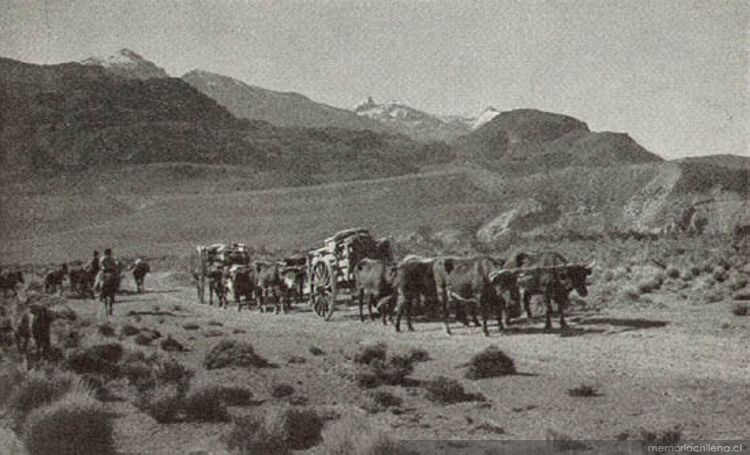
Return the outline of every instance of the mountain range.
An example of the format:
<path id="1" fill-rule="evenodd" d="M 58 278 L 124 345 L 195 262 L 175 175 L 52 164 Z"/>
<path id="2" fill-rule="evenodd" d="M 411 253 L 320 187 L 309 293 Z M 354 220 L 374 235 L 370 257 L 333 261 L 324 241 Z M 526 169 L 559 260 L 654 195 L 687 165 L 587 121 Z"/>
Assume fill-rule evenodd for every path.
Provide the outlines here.
<path id="1" fill-rule="evenodd" d="M 640 146 L 627 133 L 592 132 L 584 121 L 565 115 L 531 109 L 504 111 L 488 108 L 475 118 L 439 117 L 397 102 L 378 104 L 371 98 L 350 111 L 315 102 L 304 95 L 263 89 L 226 76 L 195 70 L 176 78 L 134 52 L 123 49 L 113 56 L 55 65 L 36 65 L 0 58 L 0 149 L 4 194 L 27 194 L 29 199 L 3 197 L 0 206 L 3 231 L 34 228 L 22 206 L 44 205 L 45 191 L 87 193 L 87 187 L 108 188 L 119 193 L 122 184 L 134 192 L 184 191 L 194 185 L 200 191 L 228 191 L 355 182 L 399 176 L 412 184 L 395 186 L 378 213 L 385 217 L 403 201 L 416 197 L 415 206 L 430 208 L 440 194 L 451 194 L 451 210 L 462 230 L 474 225 L 472 235 L 484 242 L 506 241 L 514 235 L 537 235 L 550 232 L 602 232 L 614 230 L 663 231 L 674 228 L 696 232 L 727 232 L 739 225 L 750 224 L 747 207 L 749 158 L 728 155 L 691 158 L 667 162 Z M 453 194 L 440 182 L 446 174 Z M 62 226 L 66 221 L 46 221 L 49 226 Z M 338 215 L 344 228 L 349 214 Z M 409 194 L 397 194 L 399 188 L 409 188 Z M 96 176 L 115 175 L 113 182 Z M 452 227 L 450 218 L 440 222 Z"/>

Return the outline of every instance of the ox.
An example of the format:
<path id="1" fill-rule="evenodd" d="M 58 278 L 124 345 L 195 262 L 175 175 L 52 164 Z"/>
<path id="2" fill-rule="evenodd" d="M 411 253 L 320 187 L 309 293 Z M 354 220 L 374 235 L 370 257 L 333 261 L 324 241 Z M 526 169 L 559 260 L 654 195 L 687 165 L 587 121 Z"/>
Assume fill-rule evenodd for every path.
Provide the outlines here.
<path id="1" fill-rule="evenodd" d="M 394 286 L 397 290 L 396 319 L 395 327 L 396 331 L 400 331 L 400 323 L 402 316 L 406 312 L 407 326 L 408 330 L 414 331 L 411 320 L 413 302 L 424 299 L 426 307 L 435 308 L 438 301 L 436 284 L 434 272 L 435 259 L 423 258 L 416 256 L 406 256 L 397 267 Z M 382 315 L 385 323 L 385 314 Z M 381 312 L 385 311 L 384 307 Z"/>
<path id="2" fill-rule="evenodd" d="M 132 267 L 132 273 L 136 286 L 137 293 L 141 293 L 145 292 L 144 281 L 145 283 L 145 276 L 150 272 L 150 268 L 149 264 L 145 261 L 139 258 L 134 263 Z"/>
<path id="3" fill-rule="evenodd" d="M 288 302 L 301 303 L 303 298 L 303 293 L 305 278 L 305 272 L 304 268 L 298 267 L 289 267 L 284 265 L 280 270 L 285 289 L 287 293 L 286 298 Z"/>
<path id="4" fill-rule="evenodd" d="M 29 358 L 29 343 L 32 338 L 34 341 L 37 357 L 42 357 L 48 355 L 51 347 L 50 336 L 50 327 L 54 319 L 55 315 L 53 311 L 43 306 L 36 304 L 29 305 L 17 305 L 11 317 L 11 323 L 15 342 L 19 351 L 23 355 L 27 366 Z"/>
<path id="5" fill-rule="evenodd" d="M 17 296 L 17 289 L 18 285 L 23 284 L 24 280 L 23 273 L 20 271 L 10 272 L 12 271 L 2 271 L 0 274 L 0 288 L 2 288 L 3 292 L 11 291 L 14 296 Z"/>
<path id="6" fill-rule="evenodd" d="M 582 297 L 586 297 L 588 293 L 586 285 L 586 278 L 591 274 L 595 261 L 588 265 L 569 264 L 563 256 L 556 252 L 549 251 L 532 254 L 528 253 L 518 253 L 515 258 L 515 266 L 522 269 L 518 279 L 518 286 L 522 289 L 524 308 L 529 318 L 531 318 L 530 301 L 532 295 L 542 295 L 546 309 L 545 329 L 551 329 L 552 301 L 557 302 L 561 328 L 568 327 L 564 317 L 564 309 L 569 302 L 569 294 L 573 289 Z M 531 270 L 522 270 L 526 268 Z"/>
<path id="7" fill-rule="evenodd" d="M 265 313 L 266 309 L 265 305 L 268 298 L 273 298 L 276 315 L 280 313 L 279 305 L 281 304 L 282 309 L 284 313 L 288 312 L 288 306 L 287 295 L 284 281 L 280 270 L 281 268 L 278 264 L 274 263 L 255 262 L 255 288 L 259 302 L 260 311 Z"/>
<path id="8" fill-rule="evenodd" d="M 237 264 L 233 264 L 228 270 L 226 274 L 225 287 L 225 301 L 231 292 L 237 305 L 238 311 L 240 311 L 243 305 L 242 300 L 243 296 L 245 301 L 244 305 L 249 305 L 250 300 L 254 297 L 255 287 L 254 279 L 251 267 Z"/>
<path id="9" fill-rule="evenodd" d="M 63 292 L 63 282 L 65 277 L 68 273 L 68 269 L 67 264 L 63 264 L 59 269 L 47 272 L 44 278 L 44 289 L 45 293 L 54 293 L 59 291 L 61 296 Z"/>
<path id="10" fill-rule="evenodd" d="M 208 283 L 209 305 L 213 305 L 213 296 L 216 295 L 218 302 L 218 306 L 221 307 L 226 305 L 226 286 L 225 281 L 226 277 L 222 267 L 211 267 L 208 271 L 207 275 L 208 279 Z"/>
<path id="11" fill-rule="evenodd" d="M 365 258 L 357 263 L 353 270 L 353 275 L 356 289 L 359 300 L 359 310 L 361 322 L 365 321 L 363 310 L 365 298 L 367 298 L 367 304 L 369 316 L 371 320 L 375 319 L 372 310 L 373 303 L 381 310 L 384 326 L 386 323 L 386 316 L 388 312 L 383 306 L 387 301 L 391 301 L 394 297 L 394 279 L 396 275 L 396 267 L 392 265 L 389 261 Z"/>
<path id="12" fill-rule="evenodd" d="M 84 267 L 77 266 L 69 268 L 68 275 L 70 283 L 71 292 L 77 293 L 79 297 L 85 298 L 87 295 L 94 299 L 94 288 L 95 274 L 88 266 Z"/>
<path id="13" fill-rule="evenodd" d="M 489 336 L 487 322 L 490 310 L 495 309 L 498 322 L 499 330 L 503 331 L 503 313 L 506 309 L 504 299 L 499 299 L 495 287 L 489 275 L 502 265 L 489 257 L 461 258 L 446 257 L 437 259 L 434 264 L 434 273 L 438 296 L 441 302 L 446 333 L 450 334 L 448 315 L 449 298 L 456 301 L 457 311 L 459 317 L 459 304 L 463 303 L 470 304 L 475 324 L 479 325 L 476 313 L 477 303 L 482 316 L 482 325 L 484 335 Z"/>

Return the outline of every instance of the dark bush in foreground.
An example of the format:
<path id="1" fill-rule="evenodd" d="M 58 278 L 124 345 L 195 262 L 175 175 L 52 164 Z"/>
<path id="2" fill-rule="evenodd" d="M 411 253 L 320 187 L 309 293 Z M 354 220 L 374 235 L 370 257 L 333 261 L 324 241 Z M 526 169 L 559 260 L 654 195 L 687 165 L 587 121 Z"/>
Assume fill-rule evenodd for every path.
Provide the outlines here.
<path id="1" fill-rule="evenodd" d="M 204 332 L 204 336 L 207 337 L 219 337 L 224 336 L 224 333 L 222 331 L 218 330 L 211 329 Z"/>
<path id="2" fill-rule="evenodd" d="M 162 340 L 161 344 L 161 348 L 165 351 L 170 352 L 181 352 L 185 350 L 184 346 L 180 342 L 168 335 L 166 339 Z"/>
<path id="3" fill-rule="evenodd" d="M 99 325 L 98 329 L 98 333 L 103 336 L 107 337 L 111 337 L 115 336 L 115 328 L 108 324 L 102 324 L 104 325 Z"/>
<path id="4" fill-rule="evenodd" d="M 122 345 L 118 343 L 110 343 L 91 346 L 86 349 L 79 350 L 71 354 L 68 358 L 65 363 L 68 368 L 80 374 L 90 373 L 110 375 L 116 375 L 118 371 L 118 363 L 122 357 L 124 351 Z"/>
<path id="5" fill-rule="evenodd" d="M 360 364 L 370 364 L 376 360 L 385 361 L 386 357 L 387 347 L 385 343 L 380 342 L 372 345 L 361 346 L 359 350 L 354 357 L 354 362 Z"/>
<path id="6" fill-rule="evenodd" d="M 220 394 L 216 393 L 216 390 L 208 388 L 200 390 L 184 398 L 183 407 L 187 420 L 202 422 L 226 422 L 230 420 L 230 416 Z"/>
<path id="7" fill-rule="evenodd" d="M 276 384 L 272 387 L 271 394 L 274 398 L 281 398 L 289 396 L 294 393 L 294 387 L 288 384 Z"/>
<path id="8" fill-rule="evenodd" d="M 29 417 L 23 432 L 23 440 L 30 455 L 43 454 L 78 454 L 82 453 L 101 454 L 107 454 L 114 453 L 113 427 L 107 414 L 100 404 L 90 397 L 78 394 L 70 394 L 61 400 L 34 411 Z"/>
<path id="9" fill-rule="evenodd" d="M 291 449 L 282 441 L 278 439 L 267 430 L 263 419 L 256 416 L 247 416 L 237 419 L 226 439 L 227 448 L 234 453 L 243 454 L 263 454 L 286 455 L 291 454 Z"/>
<path id="10" fill-rule="evenodd" d="M 218 321 L 213 321 L 213 320 L 206 323 L 210 326 L 216 326 L 220 327 L 224 324 Z"/>
<path id="11" fill-rule="evenodd" d="M 546 434 L 546 440 L 551 441 L 554 449 L 559 452 L 587 451 L 592 449 L 588 444 L 569 435 L 552 429 L 547 429 Z"/>
<path id="12" fill-rule="evenodd" d="M 269 366 L 269 363 L 264 359 L 256 354 L 251 344 L 246 342 L 242 342 L 237 340 L 222 340 L 211 349 L 206 355 L 203 363 L 206 369 L 214 369 L 232 367 L 253 367 L 257 368 Z"/>
<path id="13" fill-rule="evenodd" d="M 749 309 L 750 305 L 749 305 L 745 303 L 735 303 L 732 309 L 733 314 L 737 316 L 747 316 L 749 312 Z"/>
<path id="14" fill-rule="evenodd" d="M 425 350 L 420 348 L 412 348 L 407 355 L 409 359 L 415 362 L 423 362 L 431 360 L 429 353 Z"/>
<path id="15" fill-rule="evenodd" d="M 401 406 L 403 400 L 399 397 L 389 392 L 385 391 L 374 391 L 371 396 L 373 403 L 379 407 L 384 408 Z"/>
<path id="16" fill-rule="evenodd" d="M 244 387 L 234 386 L 227 386 L 211 385 L 201 389 L 199 393 L 214 395 L 225 404 L 229 406 L 246 406 L 252 404 L 253 393 L 248 389 Z"/>
<path id="17" fill-rule="evenodd" d="M 186 330 L 196 330 L 200 329 L 200 326 L 198 324 L 192 323 L 186 323 L 188 324 L 184 324 L 183 327 Z"/>
<path id="18" fill-rule="evenodd" d="M 312 355 L 319 356 L 325 355 L 325 353 L 321 348 L 314 346 L 310 346 L 309 351 Z"/>
<path id="19" fill-rule="evenodd" d="M 595 397 L 601 395 L 598 390 L 594 387 L 587 385 L 580 385 L 580 386 L 566 390 L 568 395 L 574 397 Z"/>
<path id="20" fill-rule="evenodd" d="M 179 394 L 183 394 L 188 390 L 191 380 L 195 373 L 195 371 L 187 367 L 181 363 L 172 359 L 160 362 L 155 370 L 155 376 L 158 382 L 169 384 L 173 384 L 176 388 Z"/>
<path id="21" fill-rule="evenodd" d="M 140 333 L 140 329 L 132 325 L 128 324 L 126 324 L 121 328 L 120 332 L 122 336 L 126 336 L 127 337 L 139 334 Z"/>
<path id="22" fill-rule="evenodd" d="M 466 393 L 462 386 L 457 380 L 448 378 L 443 376 L 440 376 L 428 382 L 424 385 L 427 392 L 427 398 L 434 402 L 445 404 L 449 404 L 468 401 L 483 401 L 483 397 L 478 394 L 470 394 Z"/>
<path id="23" fill-rule="evenodd" d="M 152 417 L 158 422 L 163 424 L 183 421 L 185 416 L 183 400 L 172 388 L 161 388 L 150 392 L 142 394 L 134 404 L 138 408 Z"/>
<path id="24" fill-rule="evenodd" d="M 135 343 L 142 346 L 146 346 L 150 345 L 154 338 L 151 337 L 142 333 L 138 334 L 135 338 Z"/>
<path id="25" fill-rule="evenodd" d="M 492 345 L 483 351 L 473 356 L 467 364 L 468 368 L 465 373 L 465 377 L 472 380 L 514 374 L 516 373 L 514 361 L 504 353 L 496 346 Z"/>
<path id="26" fill-rule="evenodd" d="M 407 378 L 413 371 L 413 361 L 407 357 L 395 356 L 385 361 L 379 358 L 375 358 L 368 364 L 361 365 L 355 375 L 355 379 L 360 387 L 367 388 L 374 388 L 384 384 L 389 385 L 405 385 L 407 382 Z"/>
<path id="27" fill-rule="evenodd" d="M 48 372 L 32 371 L 14 388 L 8 399 L 7 408 L 11 413 L 15 427 L 20 428 L 29 413 L 38 408 L 56 401 L 72 390 L 86 392 L 87 388 L 80 378 L 69 372 L 63 372 L 54 370 Z"/>

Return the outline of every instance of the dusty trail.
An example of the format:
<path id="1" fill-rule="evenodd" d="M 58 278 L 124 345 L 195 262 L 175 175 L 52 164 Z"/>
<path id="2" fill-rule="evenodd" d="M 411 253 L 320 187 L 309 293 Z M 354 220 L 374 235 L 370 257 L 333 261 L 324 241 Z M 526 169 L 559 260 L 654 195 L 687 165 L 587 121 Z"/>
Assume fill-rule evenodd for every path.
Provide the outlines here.
<path id="1" fill-rule="evenodd" d="M 641 428 L 665 430 L 679 424 L 685 438 L 742 438 L 750 434 L 750 322 L 738 317 L 726 325 L 728 311 L 722 304 L 692 307 L 659 294 L 660 309 L 571 314 L 571 331 L 544 333 L 542 319 L 514 324 L 508 334 L 481 335 L 480 328 L 455 326 L 454 335 L 446 336 L 439 322 L 415 321 L 416 332 L 396 334 L 391 326 L 383 327 L 380 321 L 360 323 L 356 307 L 340 307 L 330 322 L 323 321 L 303 304 L 295 307 L 289 315 L 274 315 L 253 310 L 220 309 L 197 303 L 194 287 L 181 283 L 173 272 L 155 272 L 146 278 L 147 294 L 122 294 L 109 322 L 157 328 L 165 337 L 168 333 L 191 349 L 187 353 L 171 354 L 198 371 L 193 384 L 216 383 L 249 385 L 265 406 L 279 405 L 268 392 L 274 383 L 288 383 L 315 408 L 333 410 L 344 418 L 358 416 L 400 438 L 544 439 L 549 428 L 577 437 L 611 439 L 621 432 Z M 482 392 L 489 403 L 466 403 L 444 406 L 429 402 L 420 388 L 385 387 L 404 399 L 403 412 L 368 414 L 359 406 L 367 402 L 367 394 L 352 381 L 346 356 L 361 343 L 385 341 L 391 351 L 402 352 L 414 346 L 427 350 L 433 360 L 418 364 L 412 378 L 425 381 L 441 374 L 461 380 L 468 392 Z M 227 424 L 200 425 L 192 424 L 159 425 L 127 403 L 116 403 L 118 442 L 122 450 L 138 452 L 215 449 Z M 209 330 L 217 330 L 225 337 L 250 341 L 260 354 L 280 366 L 276 369 L 251 371 L 225 370 L 205 371 L 199 366 L 206 351 L 221 338 L 206 335 Z M 464 380 L 461 365 L 473 354 L 494 343 L 515 360 L 520 375 L 474 381 Z M 97 301 L 70 301 L 77 311 L 106 320 Z M 582 384 L 595 386 L 603 395 L 592 398 L 569 397 L 566 390 Z M 480 427 L 483 422 L 504 428 L 500 435 Z M 305 364 L 288 364 L 291 355 L 306 357 Z M 320 347 L 327 355 L 311 356 L 309 346 Z M 182 328 L 187 322 L 198 324 L 198 331 Z M 126 292 L 133 287 L 128 277 L 124 286 Z M 151 347 L 137 349 L 158 350 L 158 343 Z M 235 409 L 236 415 L 252 411 Z"/>

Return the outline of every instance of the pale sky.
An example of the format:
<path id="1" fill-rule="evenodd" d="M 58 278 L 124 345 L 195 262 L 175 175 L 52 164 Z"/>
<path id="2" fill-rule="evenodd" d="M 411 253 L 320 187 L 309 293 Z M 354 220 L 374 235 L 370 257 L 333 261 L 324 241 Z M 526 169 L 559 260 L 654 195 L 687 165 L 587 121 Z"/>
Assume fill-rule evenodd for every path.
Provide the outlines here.
<path id="1" fill-rule="evenodd" d="M 196 68 L 221 73 L 264 88 L 303 93 L 314 100 L 348 109 L 371 94 L 378 101 L 397 100 L 432 113 L 474 115 L 489 104 L 502 110 L 531 107 L 571 115 L 587 122 L 591 130 L 627 132 L 642 145 L 666 158 L 723 153 L 750 155 L 747 148 L 748 24 L 749 0 L 633 0 L 503 1 L 280 1 L 54 1 L 0 1 L 0 56 L 35 63 L 57 63 L 110 54 L 126 46 L 177 76 Z"/>

